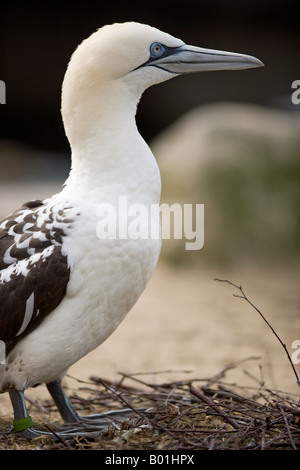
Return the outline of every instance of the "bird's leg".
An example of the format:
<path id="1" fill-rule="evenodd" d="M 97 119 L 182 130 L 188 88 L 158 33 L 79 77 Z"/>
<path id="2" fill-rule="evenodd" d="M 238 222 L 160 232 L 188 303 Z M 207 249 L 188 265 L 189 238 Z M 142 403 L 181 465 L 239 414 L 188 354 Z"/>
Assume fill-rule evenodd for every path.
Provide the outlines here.
<path id="1" fill-rule="evenodd" d="M 24 391 L 20 390 L 10 390 L 9 393 L 14 413 L 14 420 L 13 425 L 14 431 L 19 433 L 23 436 L 29 439 L 32 439 L 48 433 L 43 432 L 39 430 L 33 429 L 33 423 L 31 418 L 28 414 L 27 408 L 25 402 Z"/>
<path id="2" fill-rule="evenodd" d="M 109 423 L 113 422 L 124 421 L 124 419 L 128 418 L 130 413 L 135 413 L 130 409 L 115 410 L 86 416 L 79 416 L 73 407 L 64 391 L 60 380 L 56 380 L 47 384 L 46 384 L 49 392 L 53 399 L 65 423 L 70 424 L 74 423 L 74 430 L 76 425 L 86 427 L 98 429 L 103 429 L 107 428 Z"/>
<path id="3" fill-rule="evenodd" d="M 56 380 L 46 384 L 48 390 L 55 403 L 62 418 L 66 423 L 72 423 L 80 421 L 80 417 L 79 416 L 70 402 L 67 396 L 64 391 L 60 380 Z"/>

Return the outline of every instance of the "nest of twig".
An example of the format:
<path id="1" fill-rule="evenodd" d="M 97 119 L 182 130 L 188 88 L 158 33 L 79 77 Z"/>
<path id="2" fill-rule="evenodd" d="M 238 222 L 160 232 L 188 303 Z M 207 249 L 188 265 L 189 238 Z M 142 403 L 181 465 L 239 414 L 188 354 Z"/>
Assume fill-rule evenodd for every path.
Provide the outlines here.
<path id="1" fill-rule="evenodd" d="M 139 375 L 123 375 L 119 384 L 106 384 L 100 379 L 94 377 L 93 381 L 100 384 L 105 388 L 101 393 L 101 403 L 106 402 L 108 408 L 116 406 L 118 401 L 134 409 L 146 407 L 144 412 L 136 411 L 136 417 L 124 423 L 121 429 L 112 428 L 102 440 L 102 448 L 107 449 L 185 450 L 216 449 L 238 450 L 249 449 L 300 449 L 300 409 L 295 399 L 281 392 L 268 390 L 262 385 L 251 390 L 224 383 L 219 379 L 183 381 L 154 385 L 141 379 Z M 140 385 L 143 389 L 125 385 L 125 377 Z M 218 376 L 225 376 L 226 368 Z M 99 400 L 100 396 L 91 400 Z"/>
<path id="2" fill-rule="evenodd" d="M 139 374 L 132 375 L 122 374 L 119 383 L 105 382 L 97 377 L 92 377 L 90 383 L 81 384 L 79 391 L 89 397 L 84 399 L 77 394 L 71 397 L 71 401 L 81 414 L 85 414 L 119 408 L 132 408 L 131 416 L 120 425 L 116 424 L 112 421 L 107 430 L 92 438 L 60 439 L 56 443 L 40 438 L 31 442 L 30 449 L 53 449 L 57 450 L 72 449 L 128 450 L 167 450 L 171 451 L 220 450 L 275 450 L 300 449 L 300 409 L 297 402 L 297 397 L 289 396 L 283 392 L 270 390 L 261 385 L 252 389 L 241 387 L 221 381 L 230 365 L 216 377 L 209 379 L 197 379 L 158 384 L 149 383 L 141 378 Z M 14 435 L 2 433 L 2 448 L 24 448 L 27 444 Z M 55 408 L 52 402 L 44 401 L 42 405 L 44 413 L 53 415 Z"/>

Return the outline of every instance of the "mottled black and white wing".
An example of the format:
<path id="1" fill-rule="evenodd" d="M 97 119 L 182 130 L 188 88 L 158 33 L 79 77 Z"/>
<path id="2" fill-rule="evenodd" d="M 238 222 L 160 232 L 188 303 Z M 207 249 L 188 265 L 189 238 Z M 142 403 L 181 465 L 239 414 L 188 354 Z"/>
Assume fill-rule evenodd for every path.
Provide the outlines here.
<path id="1" fill-rule="evenodd" d="M 12 350 L 19 340 L 34 330 L 43 320 L 46 316 L 58 306 L 65 294 L 70 275 L 67 254 L 62 251 L 63 238 L 71 229 L 74 218 L 70 217 L 70 213 L 74 214 L 74 210 L 66 204 L 51 204 L 48 199 L 46 203 L 38 200 L 24 204 L 21 209 L 15 212 L 0 222 L 0 340 L 5 341 L 7 354 Z"/>

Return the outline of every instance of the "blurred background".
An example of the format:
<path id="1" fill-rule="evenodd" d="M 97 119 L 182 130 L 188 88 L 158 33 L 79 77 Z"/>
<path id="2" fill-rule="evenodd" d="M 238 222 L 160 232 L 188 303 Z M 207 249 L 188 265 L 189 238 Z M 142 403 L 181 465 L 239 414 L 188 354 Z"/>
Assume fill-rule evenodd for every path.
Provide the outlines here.
<path id="1" fill-rule="evenodd" d="M 254 55 L 264 62 L 265 68 L 241 71 L 213 72 L 180 77 L 146 90 L 136 115 L 139 130 L 154 152 L 161 170 L 163 185 L 162 202 L 205 204 L 205 241 L 202 251 L 185 251 L 183 242 L 173 240 L 164 242 L 159 266 L 147 290 L 121 327 L 102 347 L 74 368 L 74 374 L 116 374 L 119 369 L 125 371 L 190 370 L 199 376 L 215 374 L 229 363 L 252 357 L 246 365 L 257 380 L 262 380 L 260 365 L 269 386 L 296 391 L 295 379 L 283 351 L 275 338 L 253 309 L 242 300 L 233 298 L 234 289 L 214 281 L 214 277 L 223 277 L 242 285 L 255 304 L 260 307 L 293 355 L 292 342 L 300 338 L 299 315 L 300 300 L 299 279 L 300 229 L 300 106 L 292 102 L 292 82 L 300 80 L 299 45 L 300 33 L 295 1 L 287 0 L 205 0 L 113 1 L 108 2 L 62 3 L 33 4 L 27 3 L 1 5 L 0 45 L 1 49 L 0 78 L 6 85 L 6 104 L 0 107 L 0 217 L 4 216 L 28 199 L 46 197 L 59 190 L 69 171 L 70 153 L 60 115 L 61 84 L 70 55 L 82 40 L 104 24 L 132 20 L 150 24 L 183 40 L 188 44 Z M 232 380 L 245 381 L 245 370 Z"/>

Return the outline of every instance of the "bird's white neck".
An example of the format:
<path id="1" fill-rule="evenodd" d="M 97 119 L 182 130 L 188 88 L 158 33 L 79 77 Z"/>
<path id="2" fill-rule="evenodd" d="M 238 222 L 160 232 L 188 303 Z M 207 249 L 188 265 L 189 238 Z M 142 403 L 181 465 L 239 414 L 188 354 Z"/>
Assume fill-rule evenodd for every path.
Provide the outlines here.
<path id="1" fill-rule="evenodd" d="M 131 86 L 130 82 L 118 80 L 111 82 L 105 82 L 100 85 L 93 82 L 92 77 L 89 82 L 83 77 L 77 77 L 75 81 L 73 76 L 66 74 L 63 88 L 62 101 L 62 114 L 66 133 L 72 149 L 72 168 L 66 185 L 85 190 L 84 185 L 101 189 L 113 186 L 115 191 L 122 195 L 128 195 L 132 194 L 133 198 L 139 198 L 138 193 L 144 193 L 147 201 L 137 201 L 148 203 L 158 203 L 160 195 L 160 177 L 157 164 L 149 148 L 138 132 L 135 119 L 136 109 L 141 93 L 136 87 Z"/>

